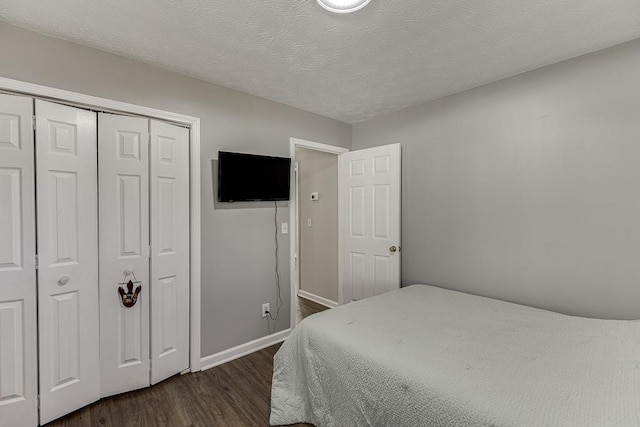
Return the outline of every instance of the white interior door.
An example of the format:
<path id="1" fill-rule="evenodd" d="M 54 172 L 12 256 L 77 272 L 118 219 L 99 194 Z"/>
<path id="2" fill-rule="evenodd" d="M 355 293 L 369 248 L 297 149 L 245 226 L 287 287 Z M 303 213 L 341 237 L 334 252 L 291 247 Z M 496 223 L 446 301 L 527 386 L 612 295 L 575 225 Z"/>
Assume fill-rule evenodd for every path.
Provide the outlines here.
<path id="1" fill-rule="evenodd" d="M 35 236 L 34 153 L 32 121 L 33 113 L 33 99 L 24 97 L 0 95 L 0 427 L 35 426 L 38 421 L 37 403 L 36 304 Z"/>
<path id="2" fill-rule="evenodd" d="M 189 368 L 189 297 L 190 293 L 189 266 L 189 129 L 152 120 L 150 125 L 151 135 L 150 164 L 151 174 L 151 191 L 150 195 L 151 217 L 151 361 L 152 367 L 151 382 L 153 384 Z"/>
<path id="3" fill-rule="evenodd" d="M 96 114 L 85 110 L 36 100 L 37 214 L 39 266 L 38 283 L 40 394 L 40 422 L 44 424 L 100 398 L 98 274 L 97 146 Z"/>
<path id="4" fill-rule="evenodd" d="M 341 260 L 341 271 L 343 288 L 342 303 L 346 303 L 386 292 L 400 287 L 400 243 L 401 231 L 400 227 L 401 167 L 401 149 L 399 143 L 384 146 L 350 152 L 340 155 L 341 185 L 341 231 L 342 235 Z"/>
<path id="5" fill-rule="evenodd" d="M 99 248 L 100 282 L 100 340 L 101 396 L 104 397 L 148 386 L 150 382 L 149 343 L 149 188 L 148 175 L 149 119 L 101 113 L 98 117 L 99 160 L 100 240 Z M 118 290 L 121 283 L 126 283 L 130 280 L 134 282 L 134 290 L 141 285 L 136 304 L 129 308 L 124 306 Z"/>

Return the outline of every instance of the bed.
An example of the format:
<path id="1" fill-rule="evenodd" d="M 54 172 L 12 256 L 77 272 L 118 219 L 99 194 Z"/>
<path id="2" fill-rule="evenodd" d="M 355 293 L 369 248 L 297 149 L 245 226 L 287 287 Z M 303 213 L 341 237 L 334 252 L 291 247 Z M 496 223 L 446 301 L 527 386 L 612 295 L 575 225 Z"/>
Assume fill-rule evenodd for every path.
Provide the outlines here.
<path id="1" fill-rule="evenodd" d="M 318 427 L 351 426 L 640 426 L 640 321 L 603 320 L 575 317 L 424 285 L 415 285 L 316 314 L 302 321 L 275 355 L 272 389 L 271 425 L 310 423 Z"/>

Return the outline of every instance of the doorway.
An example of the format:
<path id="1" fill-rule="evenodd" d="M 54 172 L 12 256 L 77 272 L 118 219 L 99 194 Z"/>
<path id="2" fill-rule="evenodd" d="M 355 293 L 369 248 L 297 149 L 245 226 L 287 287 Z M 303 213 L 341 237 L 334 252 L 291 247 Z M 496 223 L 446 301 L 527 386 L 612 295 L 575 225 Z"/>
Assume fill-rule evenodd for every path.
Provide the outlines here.
<path id="1" fill-rule="evenodd" d="M 298 302 L 302 297 L 329 308 L 397 289 L 401 286 L 401 147 L 398 143 L 352 151 L 339 147 L 291 138 L 290 151 L 293 164 L 291 179 L 290 213 L 291 225 L 291 301 Z M 295 325 L 300 306 L 296 303 L 291 312 L 291 325 Z M 337 191 L 319 191 L 328 180 Z M 334 227 L 328 220 L 337 207 L 337 223 Z M 301 238 L 303 231 L 310 231 L 308 239 Z M 318 230 L 317 224 L 328 226 L 325 230 Z M 334 268 L 336 264 L 338 274 L 335 280 Z M 301 162 L 308 158 L 306 168 Z M 337 281 L 337 299 L 334 291 Z M 306 264 L 310 257 L 312 265 Z M 312 204 L 307 208 L 302 206 Z"/>
<path id="2" fill-rule="evenodd" d="M 294 326 L 302 318 L 296 314 L 300 312 L 310 303 L 332 308 L 339 304 L 339 241 L 340 237 L 339 226 L 339 155 L 349 151 L 345 148 L 291 138 L 291 155 L 293 164 L 292 193 L 290 208 L 292 260 L 291 261 L 292 301 L 295 301 L 291 322 Z"/>

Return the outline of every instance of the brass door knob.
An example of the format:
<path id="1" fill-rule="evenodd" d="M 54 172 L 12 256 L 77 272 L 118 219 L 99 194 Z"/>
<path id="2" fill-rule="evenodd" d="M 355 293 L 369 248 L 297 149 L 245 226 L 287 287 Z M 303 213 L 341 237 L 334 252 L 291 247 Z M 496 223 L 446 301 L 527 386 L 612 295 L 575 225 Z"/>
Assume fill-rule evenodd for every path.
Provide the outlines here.
<path id="1" fill-rule="evenodd" d="M 391 246 L 389 249 L 389 250 L 391 253 L 395 253 L 397 251 L 397 247 L 394 245 L 395 246 Z"/>

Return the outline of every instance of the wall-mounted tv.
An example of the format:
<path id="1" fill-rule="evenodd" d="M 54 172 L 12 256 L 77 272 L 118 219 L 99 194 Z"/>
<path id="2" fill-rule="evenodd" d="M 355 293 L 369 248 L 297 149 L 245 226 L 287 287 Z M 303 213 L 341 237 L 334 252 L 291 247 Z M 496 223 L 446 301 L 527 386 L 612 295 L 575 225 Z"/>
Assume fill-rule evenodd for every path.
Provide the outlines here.
<path id="1" fill-rule="evenodd" d="M 291 158 L 286 158 L 220 151 L 218 157 L 218 202 L 252 201 L 276 201 L 289 200 L 290 182 L 290 172 Z"/>

